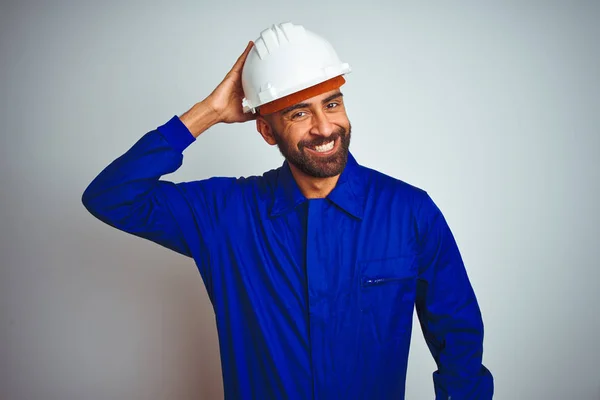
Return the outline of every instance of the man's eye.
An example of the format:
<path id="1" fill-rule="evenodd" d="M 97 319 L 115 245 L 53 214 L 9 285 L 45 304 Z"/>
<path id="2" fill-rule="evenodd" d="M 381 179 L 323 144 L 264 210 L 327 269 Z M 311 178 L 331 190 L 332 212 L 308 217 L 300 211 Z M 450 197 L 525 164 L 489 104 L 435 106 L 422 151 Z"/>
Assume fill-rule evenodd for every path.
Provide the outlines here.
<path id="1" fill-rule="evenodd" d="M 302 117 L 307 113 L 305 112 L 298 112 L 294 114 L 293 113 L 292 119 L 294 119 Z"/>
<path id="2" fill-rule="evenodd" d="M 334 108 L 338 106 L 338 103 L 329 103 L 327 106 L 327 108 Z"/>

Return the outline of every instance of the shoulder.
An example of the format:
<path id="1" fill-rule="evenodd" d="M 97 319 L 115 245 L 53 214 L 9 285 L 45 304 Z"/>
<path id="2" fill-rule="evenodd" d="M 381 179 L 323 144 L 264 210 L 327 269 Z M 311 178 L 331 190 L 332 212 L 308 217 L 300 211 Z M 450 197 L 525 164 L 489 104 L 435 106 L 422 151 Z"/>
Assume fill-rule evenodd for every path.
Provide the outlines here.
<path id="1" fill-rule="evenodd" d="M 265 172 L 261 175 L 252 175 L 236 178 L 236 185 L 244 192 L 256 192 L 254 193 L 265 195 L 273 191 L 280 173 L 281 167 L 272 169 Z"/>
<path id="2" fill-rule="evenodd" d="M 242 197 L 268 197 L 273 190 L 277 181 L 281 167 L 264 172 L 262 175 L 252 175 L 235 177 L 217 176 L 204 179 L 180 183 L 178 185 L 181 190 L 196 196 L 200 195 L 204 197 L 217 197 L 221 199 L 230 199 Z"/>
<path id="3" fill-rule="evenodd" d="M 365 178 L 368 201 L 372 203 L 376 203 L 380 206 L 389 206 L 394 210 L 408 213 L 418 226 L 424 225 L 428 225 L 440 219 L 443 219 L 443 214 L 428 192 L 424 188 L 416 186 L 405 181 L 370 168 L 361 166 L 362 174 Z"/>
<path id="4" fill-rule="evenodd" d="M 203 179 L 183 182 L 179 183 L 178 185 L 185 188 L 198 188 L 220 191 L 231 191 L 255 188 L 266 187 L 273 185 L 277 178 L 280 168 L 265 171 L 262 175 L 234 176 L 215 176 Z"/>
<path id="5" fill-rule="evenodd" d="M 390 196 L 396 198 L 401 198 L 405 200 L 409 200 L 413 203 L 417 204 L 427 200 L 429 195 L 425 189 L 417 186 L 406 181 L 386 174 L 380 171 L 364 166 L 360 165 L 359 168 L 361 172 L 362 180 L 368 194 L 375 196 Z"/>

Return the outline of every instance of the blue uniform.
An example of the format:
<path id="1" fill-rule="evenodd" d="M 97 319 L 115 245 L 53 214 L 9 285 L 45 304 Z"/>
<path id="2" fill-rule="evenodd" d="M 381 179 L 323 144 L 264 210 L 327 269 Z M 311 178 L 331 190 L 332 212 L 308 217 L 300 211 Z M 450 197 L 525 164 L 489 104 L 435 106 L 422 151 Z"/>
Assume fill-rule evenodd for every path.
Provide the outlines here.
<path id="1" fill-rule="evenodd" d="M 115 228 L 152 241 L 194 259 L 214 308 L 220 345 L 225 399 L 348 399 L 403 399 L 413 315 L 415 306 L 426 341 L 439 369 L 432 375 L 437 399 L 492 399 L 493 375 L 482 364 L 483 325 L 480 310 L 456 243 L 441 212 L 425 191 L 358 164 L 351 154 L 334 190 L 324 199 L 306 199 L 299 190 L 287 163 L 258 177 L 210 179 L 178 183 L 161 180 L 161 176 L 175 171 L 182 165 L 183 152 L 195 139 L 176 115 L 165 124 L 148 133 L 98 175 L 83 193 L 83 204 L 96 217 Z"/>

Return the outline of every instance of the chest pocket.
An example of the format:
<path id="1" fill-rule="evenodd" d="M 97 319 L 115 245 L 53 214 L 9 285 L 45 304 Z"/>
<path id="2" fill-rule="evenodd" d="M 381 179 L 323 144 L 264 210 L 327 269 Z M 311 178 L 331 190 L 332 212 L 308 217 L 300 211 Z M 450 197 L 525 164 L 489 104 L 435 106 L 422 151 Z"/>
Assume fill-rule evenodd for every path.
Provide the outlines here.
<path id="1" fill-rule="evenodd" d="M 403 256 L 377 260 L 372 260 L 360 262 L 360 298 L 359 302 L 362 312 L 373 313 L 383 318 L 388 317 L 399 312 L 411 312 L 414 303 L 416 290 L 417 267 L 414 256 Z"/>

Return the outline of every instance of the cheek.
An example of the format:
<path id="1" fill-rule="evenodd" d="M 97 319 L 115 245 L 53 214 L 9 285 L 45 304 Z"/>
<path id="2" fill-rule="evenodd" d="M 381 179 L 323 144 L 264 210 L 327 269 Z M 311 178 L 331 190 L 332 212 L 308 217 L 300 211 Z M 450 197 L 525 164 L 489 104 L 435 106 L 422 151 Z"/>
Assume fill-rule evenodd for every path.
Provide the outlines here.
<path id="1" fill-rule="evenodd" d="M 345 111 L 344 112 L 340 112 L 332 117 L 330 120 L 333 123 L 337 125 L 342 126 L 346 128 L 350 125 L 346 114 Z"/>
<path id="2" fill-rule="evenodd" d="M 277 144 L 279 147 L 283 147 L 285 149 L 291 150 L 293 151 L 298 150 L 298 141 L 291 138 L 287 135 L 284 134 L 276 137 Z"/>
<path id="3" fill-rule="evenodd" d="M 299 126 L 299 124 L 294 124 L 294 126 L 287 127 L 287 129 L 285 130 L 282 138 L 286 143 L 288 147 L 298 148 L 298 144 L 307 136 L 308 129 L 304 127 Z"/>

